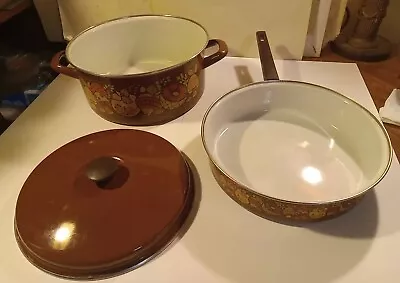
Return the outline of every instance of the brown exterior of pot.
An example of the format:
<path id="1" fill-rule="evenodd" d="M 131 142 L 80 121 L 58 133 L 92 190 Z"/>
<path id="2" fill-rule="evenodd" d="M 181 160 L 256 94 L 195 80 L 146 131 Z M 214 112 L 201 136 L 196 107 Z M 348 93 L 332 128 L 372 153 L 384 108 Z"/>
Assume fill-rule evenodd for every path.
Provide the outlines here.
<path id="1" fill-rule="evenodd" d="M 279 221 L 284 220 L 305 221 L 312 222 L 325 220 L 339 216 L 354 208 L 363 198 L 365 193 L 350 199 L 320 204 L 312 204 L 291 202 L 278 199 L 259 194 L 237 183 L 224 173 L 211 161 L 210 164 L 213 175 L 219 185 L 230 198 L 249 211 L 261 217 L 271 220 Z"/>
<path id="2" fill-rule="evenodd" d="M 224 58 L 228 52 L 228 48 L 224 41 L 216 39 L 211 39 L 206 48 L 218 46 L 218 51 L 206 57 L 200 54 L 188 61 L 174 67 L 149 73 L 116 77 L 97 76 L 72 67 L 64 66 L 61 62 L 65 57 L 65 51 L 58 52 L 52 59 L 51 66 L 57 72 L 79 79 L 89 104 L 93 111 L 106 120 L 120 124 L 141 126 L 161 124 L 172 120 L 182 115 L 191 109 L 198 102 L 204 91 L 204 69 Z"/>

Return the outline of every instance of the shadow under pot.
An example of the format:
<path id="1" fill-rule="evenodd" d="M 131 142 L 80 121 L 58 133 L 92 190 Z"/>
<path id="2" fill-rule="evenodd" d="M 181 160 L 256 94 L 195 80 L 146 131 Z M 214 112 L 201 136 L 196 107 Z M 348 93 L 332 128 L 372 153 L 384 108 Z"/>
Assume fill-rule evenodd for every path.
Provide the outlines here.
<path id="1" fill-rule="evenodd" d="M 188 111 L 199 101 L 204 89 L 204 69 L 224 58 L 229 51 L 224 41 L 216 39 L 209 40 L 207 31 L 199 24 L 191 20 L 178 17 L 154 15 L 144 15 L 115 19 L 87 29 L 70 41 L 65 51 L 58 52 L 53 58 L 51 64 L 55 71 L 68 76 L 79 79 L 91 108 L 99 115 L 108 121 L 128 125 L 152 125 L 161 124 L 172 120 L 182 115 Z M 203 55 L 205 50 L 217 46 L 217 51 L 207 56 Z"/>

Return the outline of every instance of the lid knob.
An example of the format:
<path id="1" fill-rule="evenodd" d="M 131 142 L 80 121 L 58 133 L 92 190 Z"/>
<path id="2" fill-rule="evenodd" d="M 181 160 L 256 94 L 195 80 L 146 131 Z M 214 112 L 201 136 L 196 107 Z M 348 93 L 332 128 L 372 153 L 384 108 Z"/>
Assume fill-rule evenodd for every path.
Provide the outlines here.
<path id="1" fill-rule="evenodd" d="M 109 180 L 115 173 L 118 170 L 119 166 L 120 159 L 115 157 L 100 157 L 93 160 L 87 165 L 86 169 L 86 173 L 87 177 L 97 183 L 101 183 Z"/>

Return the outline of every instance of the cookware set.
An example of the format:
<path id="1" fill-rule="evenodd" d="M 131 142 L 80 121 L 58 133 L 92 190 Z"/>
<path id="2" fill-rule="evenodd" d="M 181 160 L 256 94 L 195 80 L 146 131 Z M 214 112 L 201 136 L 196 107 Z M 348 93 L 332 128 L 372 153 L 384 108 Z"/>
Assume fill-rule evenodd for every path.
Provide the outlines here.
<path id="1" fill-rule="evenodd" d="M 358 103 L 335 91 L 319 86 L 296 81 L 279 80 L 265 32 L 256 32 L 264 80 L 243 86 L 220 96 L 205 112 L 199 133 L 215 180 L 226 194 L 241 206 L 254 214 L 272 221 L 321 221 L 343 214 L 360 202 L 365 194 L 379 183 L 387 173 L 392 159 L 392 150 L 389 137 L 381 122 L 372 114 Z M 194 193 L 193 166 L 184 154 L 164 138 L 146 131 L 145 129 L 116 129 L 92 133 L 74 140 L 54 151 L 37 166 L 25 181 L 18 198 L 15 213 L 15 237 L 21 251 L 34 266 L 56 276 L 73 279 L 96 279 L 109 277 L 137 268 L 161 252 L 176 238 L 192 207 Z M 228 47 L 222 39 L 210 39 L 205 28 L 192 20 L 174 16 L 144 15 L 112 20 L 87 29 L 70 41 L 65 51 L 57 53 L 52 60 L 52 67 L 60 73 L 79 80 L 91 109 L 101 117 L 115 123 L 134 126 L 143 126 L 163 124 L 179 117 L 195 106 L 203 94 L 205 82 L 204 71 L 227 55 Z"/>

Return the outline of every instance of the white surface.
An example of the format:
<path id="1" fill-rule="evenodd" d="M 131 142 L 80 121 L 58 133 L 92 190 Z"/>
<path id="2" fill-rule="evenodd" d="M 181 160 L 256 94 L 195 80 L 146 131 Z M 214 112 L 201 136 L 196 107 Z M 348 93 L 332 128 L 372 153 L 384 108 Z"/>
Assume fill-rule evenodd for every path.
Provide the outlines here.
<path id="1" fill-rule="evenodd" d="M 311 9 L 310 20 L 306 40 L 304 52 L 304 56 L 316 57 L 320 57 L 321 50 L 330 11 L 332 0 L 313 0 Z"/>
<path id="2" fill-rule="evenodd" d="M 240 182 L 253 190 L 262 194 L 290 201 L 313 202 L 329 201 L 344 198 L 358 193 L 367 188 L 362 169 L 340 146 L 329 147 L 329 138 L 303 127 L 294 124 L 271 120 L 266 117 L 259 117 L 264 120 L 254 122 L 236 123 L 229 125 L 223 133 L 216 141 L 214 153 L 217 162 L 221 165 L 223 170 Z"/>
<path id="3" fill-rule="evenodd" d="M 200 25 L 189 20 L 179 18 L 152 16 L 132 17 L 108 22 L 88 30 L 72 41 L 67 48 L 66 54 L 71 64 L 90 72 L 98 74 L 114 75 L 135 74 L 150 72 L 186 62 L 201 52 L 206 46 L 208 41 L 207 32 Z"/>
<path id="4" fill-rule="evenodd" d="M 192 282 L 225 283 L 298 282 L 317 283 L 326 282 L 355 283 L 398 282 L 400 275 L 400 223 L 397 216 L 400 197 L 400 169 L 396 157 L 387 176 L 377 187 L 375 193 L 369 194 L 361 204 L 348 214 L 331 221 L 299 227 L 285 226 L 261 219 L 243 209 L 226 196 L 213 179 L 199 135 L 201 119 L 207 107 L 219 96 L 249 79 L 258 80 L 262 78 L 258 60 L 248 59 L 226 58 L 219 63 L 207 69 L 205 93 L 197 105 L 181 118 L 162 126 L 145 128 L 166 138 L 187 154 L 195 164 L 200 175 L 202 189 L 199 210 L 188 230 L 177 243 L 152 262 L 132 272 L 103 282 L 157 282 L 180 283 Z M 46 274 L 29 264 L 20 252 L 14 239 L 13 228 L 14 208 L 19 191 L 24 181 L 36 165 L 51 152 L 65 143 L 85 134 L 105 129 L 122 127 L 105 121 L 90 110 L 78 81 L 64 76 L 59 76 L 0 138 L 0 251 L 0 282 L 15 283 L 25 282 L 36 283 L 65 282 Z M 287 79 L 297 79 L 324 85 L 348 95 L 378 115 L 355 64 L 349 64 L 279 61 L 278 66 L 280 77 Z M 240 81 L 235 74 L 235 70 L 240 70 Z"/>
<path id="5" fill-rule="evenodd" d="M 286 59 L 302 59 L 312 0 L 253 0 L 249 1 L 235 0 L 188 0 L 184 1 L 178 0 L 143 0 L 139 1 L 125 0 L 58 0 L 65 38 L 69 39 L 87 27 L 113 18 L 130 15 L 147 14 L 168 14 L 190 18 L 205 26 L 212 38 L 219 38 L 226 41 L 230 49 L 230 55 L 235 56 L 257 57 L 258 53 L 255 35 L 257 30 L 266 30 L 274 57 Z M 186 39 L 181 39 L 175 43 L 179 44 Z"/>
<path id="6" fill-rule="evenodd" d="M 242 184 L 260 193 L 290 201 L 311 202 L 334 201 L 354 196 L 374 186 L 383 177 L 391 162 L 391 151 L 389 138 L 380 121 L 366 110 L 346 97 L 325 88 L 294 82 L 269 82 L 256 84 L 232 92 L 218 100 L 208 112 L 202 130 L 207 151 L 222 170 Z"/>
<path id="7" fill-rule="evenodd" d="M 36 10 L 39 16 L 44 30 L 46 34 L 47 40 L 54 42 L 64 42 L 61 20 L 57 0 L 33 0 Z"/>
<path id="8" fill-rule="evenodd" d="M 322 46 L 322 48 L 326 45 L 331 41 L 335 39 L 340 32 L 345 14 L 346 7 L 349 0 L 332 0 L 327 23 L 326 27 L 323 41 Z"/>
<path id="9" fill-rule="evenodd" d="M 388 98 L 385 102 L 384 106 L 379 109 L 379 113 L 381 118 L 383 122 L 400 126 L 400 89 L 394 89 Z"/>

